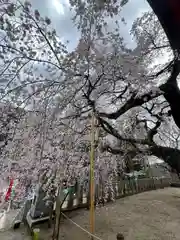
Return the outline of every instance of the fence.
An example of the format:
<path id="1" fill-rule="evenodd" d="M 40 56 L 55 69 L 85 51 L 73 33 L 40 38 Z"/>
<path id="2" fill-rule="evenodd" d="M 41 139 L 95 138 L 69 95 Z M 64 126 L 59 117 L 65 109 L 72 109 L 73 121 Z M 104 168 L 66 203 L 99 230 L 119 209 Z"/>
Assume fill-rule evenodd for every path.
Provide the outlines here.
<path id="1" fill-rule="evenodd" d="M 158 189 L 170 186 L 171 180 L 171 178 L 151 179 L 146 178 L 148 179 L 138 179 L 137 181 L 133 180 L 122 180 L 118 182 L 114 182 L 113 185 L 114 196 L 115 198 L 116 199 L 124 197 L 147 191 L 152 190 Z M 83 208 L 88 208 L 89 204 L 89 193 L 85 193 L 82 186 L 78 186 L 76 192 L 74 193 L 69 194 L 68 198 L 67 199 L 64 203 L 62 207 L 63 211 L 69 211 L 74 209 Z M 96 203 L 99 197 L 104 196 L 103 187 L 104 186 L 98 185 L 95 188 L 95 203 Z M 111 198 L 112 190 L 109 189 L 107 198 L 107 202 L 111 201 Z"/>

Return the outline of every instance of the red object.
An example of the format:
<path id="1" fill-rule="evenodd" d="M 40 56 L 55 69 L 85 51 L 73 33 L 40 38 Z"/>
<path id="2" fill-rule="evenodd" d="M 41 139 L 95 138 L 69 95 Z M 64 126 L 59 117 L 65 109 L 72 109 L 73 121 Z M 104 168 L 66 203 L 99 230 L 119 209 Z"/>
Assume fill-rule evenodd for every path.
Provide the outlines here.
<path id="1" fill-rule="evenodd" d="M 8 190 L 5 197 L 5 201 L 8 201 L 10 197 L 12 189 L 13 183 L 13 179 L 11 179 L 10 182 Z"/>

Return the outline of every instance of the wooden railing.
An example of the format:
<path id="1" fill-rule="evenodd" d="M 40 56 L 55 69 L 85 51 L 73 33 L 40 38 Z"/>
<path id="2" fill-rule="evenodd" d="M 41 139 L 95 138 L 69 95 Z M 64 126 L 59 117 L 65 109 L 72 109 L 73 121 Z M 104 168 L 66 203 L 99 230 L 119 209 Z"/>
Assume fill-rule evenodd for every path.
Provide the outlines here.
<path id="1" fill-rule="evenodd" d="M 114 182 L 113 184 L 114 198 L 116 199 L 131 195 L 132 195 L 143 192 L 162 188 L 170 186 L 171 180 L 171 178 L 152 179 L 146 178 L 148 179 L 138 179 L 137 181 L 131 180 L 122 180 L 118 182 Z M 79 185 L 76 192 L 69 195 L 67 199 L 64 203 L 62 207 L 63 211 L 69 211 L 74 209 L 83 208 L 87 208 L 89 205 L 89 193 L 83 191 L 83 187 Z M 95 189 L 95 202 L 97 202 L 98 198 L 104 194 L 102 190 L 102 186 L 97 185 Z M 112 190 L 109 189 L 108 193 L 107 202 L 111 200 L 111 196 Z M 101 190 L 101 195 L 100 192 L 100 188 Z"/>

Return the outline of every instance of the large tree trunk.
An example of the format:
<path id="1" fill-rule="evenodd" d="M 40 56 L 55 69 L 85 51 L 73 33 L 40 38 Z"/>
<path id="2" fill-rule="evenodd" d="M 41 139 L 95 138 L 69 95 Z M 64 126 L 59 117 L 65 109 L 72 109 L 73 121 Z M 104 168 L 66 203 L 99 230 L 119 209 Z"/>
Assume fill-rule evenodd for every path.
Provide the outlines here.
<path id="1" fill-rule="evenodd" d="M 180 129 L 180 116 L 179 107 L 178 103 L 180 102 L 180 90 L 178 86 L 177 79 L 178 76 L 180 72 L 180 60 L 176 59 L 174 63 L 171 74 L 169 78 L 166 83 L 160 86 L 160 89 L 165 93 L 163 94 L 167 102 L 169 103 L 171 110 L 172 115 L 175 122 L 179 129 Z"/>
<path id="2" fill-rule="evenodd" d="M 180 173 L 180 150 L 174 148 L 159 146 L 156 145 L 149 148 L 149 149 L 151 152 L 151 154 L 165 161 L 171 168 L 175 169 L 178 174 Z"/>
<path id="3" fill-rule="evenodd" d="M 147 149 L 148 154 L 151 155 L 155 156 L 161 159 L 169 165 L 172 169 L 176 170 L 177 174 L 180 174 L 180 150 L 174 148 L 166 147 L 158 145 L 152 145 L 154 146 L 149 146 Z M 130 151 L 125 155 L 122 153 L 124 152 L 120 149 L 115 149 L 108 147 L 106 150 L 111 153 L 116 155 L 124 155 L 124 156 L 125 158 L 125 162 L 128 161 L 129 158 L 133 159 L 139 152 L 135 149 L 131 151 Z M 147 150 L 142 151 L 145 153 L 146 151 Z"/>

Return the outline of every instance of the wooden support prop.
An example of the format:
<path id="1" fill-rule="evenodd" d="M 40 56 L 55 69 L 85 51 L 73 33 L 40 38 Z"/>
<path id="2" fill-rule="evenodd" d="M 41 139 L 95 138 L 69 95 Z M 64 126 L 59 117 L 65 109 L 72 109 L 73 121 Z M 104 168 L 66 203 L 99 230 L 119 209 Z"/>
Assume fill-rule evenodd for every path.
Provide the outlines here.
<path id="1" fill-rule="evenodd" d="M 94 221 L 94 163 L 95 147 L 95 120 L 94 113 L 92 113 L 91 126 L 91 142 L 90 159 L 90 231 L 93 235 L 94 234 L 94 230 L 95 226 Z M 93 238 L 94 237 L 90 238 L 93 239 Z"/>

